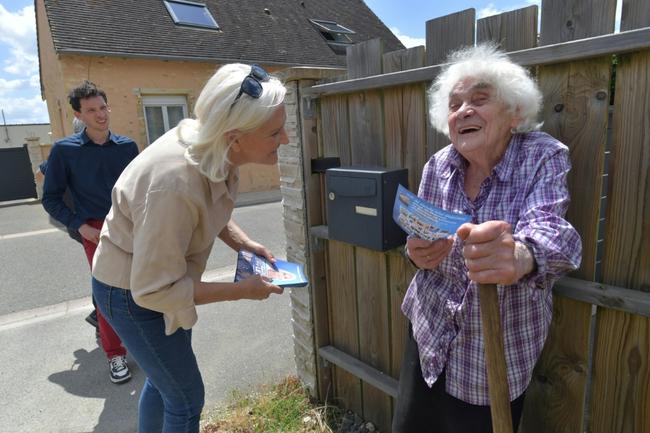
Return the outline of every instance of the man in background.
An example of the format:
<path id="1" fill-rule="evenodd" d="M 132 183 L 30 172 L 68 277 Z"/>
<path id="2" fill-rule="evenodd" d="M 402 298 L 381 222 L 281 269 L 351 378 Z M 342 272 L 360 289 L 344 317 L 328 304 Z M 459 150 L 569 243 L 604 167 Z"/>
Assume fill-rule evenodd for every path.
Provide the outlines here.
<path id="1" fill-rule="evenodd" d="M 68 97 L 76 118 L 83 122 L 85 129 L 55 142 L 48 158 L 43 190 L 42 204 L 48 213 L 66 227 L 79 233 L 90 267 L 98 243 L 100 230 L 104 219 L 111 206 L 111 191 L 121 172 L 138 153 L 137 145 L 132 139 L 111 133 L 109 129 L 110 110 L 105 92 L 89 81 L 85 81 L 71 91 Z M 125 357 L 126 351 L 116 333 L 97 310 L 97 320 L 102 348 L 108 357 L 110 378 L 113 383 L 122 383 L 128 381 L 131 376 Z M 66 205 L 63 197 L 68 189 L 74 207 Z"/>

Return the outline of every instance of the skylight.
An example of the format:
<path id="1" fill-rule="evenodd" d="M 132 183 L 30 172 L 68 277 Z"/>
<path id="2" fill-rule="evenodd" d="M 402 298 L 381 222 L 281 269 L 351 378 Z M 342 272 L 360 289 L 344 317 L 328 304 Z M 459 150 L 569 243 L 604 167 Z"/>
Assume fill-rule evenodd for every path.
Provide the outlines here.
<path id="1" fill-rule="evenodd" d="M 310 19 L 310 20 L 316 27 L 324 30 L 330 33 L 341 33 L 354 34 L 355 32 L 335 22 L 322 20 Z"/>
<path id="2" fill-rule="evenodd" d="M 205 5 L 206 4 L 183 0 L 164 0 L 165 5 L 175 24 L 180 25 L 213 29 L 219 29 L 218 25 Z"/>
<path id="3" fill-rule="evenodd" d="M 355 33 L 354 31 L 335 22 L 331 21 L 312 19 L 309 20 L 324 38 L 332 50 L 337 54 L 342 55 L 346 54 L 347 46 L 351 45 L 353 42 L 349 35 Z"/>

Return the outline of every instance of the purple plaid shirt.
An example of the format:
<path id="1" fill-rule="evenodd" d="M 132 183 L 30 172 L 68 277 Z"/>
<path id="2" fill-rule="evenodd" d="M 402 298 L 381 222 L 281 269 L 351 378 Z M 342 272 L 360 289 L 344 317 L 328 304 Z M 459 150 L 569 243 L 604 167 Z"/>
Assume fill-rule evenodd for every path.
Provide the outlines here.
<path id="1" fill-rule="evenodd" d="M 578 267 L 581 259 L 581 240 L 577 232 L 563 217 L 568 207 L 569 199 L 566 177 L 570 167 L 568 148 L 545 132 L 532 132 L 514 135 L 502 159 L 483 182 L 475 200 L 471 201 L 463 190 L 466 160 L 450 145 L 435 154 L 425 165 L 418 195 L 441 208 L 470 215 L 474 224 L 503 219 L 512 225 L 515 239 L 525 243 L 533 252 L 537 269 L 514 285 L 498 287 L 498 291 L 511 401 L 521 395 L 529 384 L 536 361 L 542 350 L 552 317 L 552 284 L 563 274 Z M 418 346 L 423 376 L 428 386 L 432 385 L 445 369 L 447 393 L 470 404 L 488 406 L 489 402 L 477 284 L 469 280 L 462 255 L 462 242 L 456 237 L 451 252 L 435 270 L 419 270 L 411 283 L 401 308 L 412 324 L 413 334 Z"/>

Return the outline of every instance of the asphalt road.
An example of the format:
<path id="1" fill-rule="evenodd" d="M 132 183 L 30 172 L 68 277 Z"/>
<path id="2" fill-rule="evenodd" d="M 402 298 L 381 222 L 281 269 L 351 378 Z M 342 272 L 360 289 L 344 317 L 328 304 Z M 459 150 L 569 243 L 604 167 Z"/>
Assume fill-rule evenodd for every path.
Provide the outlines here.
<path id="1" fill-rule="evenodd" d="M 0 316 L 21 311 L 52 305 L 71 300 L 90 296 L 90 271 L 81 245 L 69 238 L 65 231 L 57 229 L 51 224 L 39 201 L 26 204 L 0 207 L 0 300 Z M 276 255 L 281 257 L 285 255 L 285 241 L 280 202 L 269 203 L 235 208 L 233 219 L 247 232 L 250 237 L 263 243 Z M 233 266 L 236 260 L 236 253 L 222 243 L 217 238 L 206 269 L 213 272 Z"/>
<path id="2" fill-rule="evenodd" d="M 81 247 L 57 229 L 53 229 L 39 204 L 0 205 L 0 318 L 0 390 L 0 430 L 4 433 L 60 432 L 129 433 L 136 431 L 138 397 L 145 376 L 129 357 L 134 379 L 124 385 L 114 385 L 109 380 L 105 356 L 95 341 L 94 330 L 83 321 L 91 308 L 89 297 L 89 270 Z M 206 409 L 213 408 L 234 391 L 276 382 L 289 374 L 295 374 L 289 292 L 263 301 L 222 302 L 198 307 L 199 321 L 193 329 L 193 344 L 206 387 Z M 250 236 L 268 246 L 277 257 L 284 257 L 285 241 L 280 202 L 235 208 L 234 218 Z M 206 274 L 212 279 L 231 282 L 236 254 L 216 240 Z"/>

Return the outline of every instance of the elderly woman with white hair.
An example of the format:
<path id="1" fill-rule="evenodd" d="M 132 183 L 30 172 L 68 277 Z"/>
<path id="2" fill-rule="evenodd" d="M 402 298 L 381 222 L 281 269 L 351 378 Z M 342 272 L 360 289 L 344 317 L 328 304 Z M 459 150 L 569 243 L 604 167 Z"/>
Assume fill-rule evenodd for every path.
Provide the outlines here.
<path id="1" fill-rule="evenodd" d="M 238 188 L 238 167 L 247 163 L 276 164 L 278 147 L 289 142 L 284 126 L 286 118 L 284 105 L 285 87 L 258 65 L 229 64 L 221 67 L 207 83 L 196 102 L 194 119 L 185 119 L 149 146 L 122 173 L 112 192 L 112 207 L 103 225 L 93 267 L 93 293 L 98 306 L 147 376 L 139 401 L 139 432 L 198 432 L 200 416 L 204 402 L 204 386 L 191 343 L 191 330 L 197 320 L 196 305 L 239 299 L 265 300 L 273 293 L 282 293 L 282 289 L 255 275 L 237 283 L 205 282 L 201 279 L 216 236 L 234 250 L 245 249 L 275 260 L 267 248 L 249 238 L 231 219 Z"/>
<path id="2" fill-rule="evenodd" d="M 449 135 L 452 143 L 431 157 L 424 168 L 418 195 L 439 207 L 471 216 L 471 222 L 461 226 L 454 237 L 431 242 L 413 237 L 407 240 L 406 253 L 418 270 L 408 289 L 401 308 L 411 324 L 403 360 L 392 433 L 475 433 L 492 431 L 477 284 L 496 284 L 500 306 L 513 424 L 516 432 L 523 407 L 524 395 L 546 338 L 552 317 L 552 284 L 563 274 L 577 268 L 581 259 L 581 241 L 577 232 L 564 218 L 569 202 L 567 180 L 570 164 L 568 148 L 550 135 L 534 130 L 539 127 L 537 116 L 542 100 L 541 94 L 529 73 L 491 45 L 486 44 L 461 50 L 453 54 L 430 90 L 430 119 L 436 129 Z"/>

